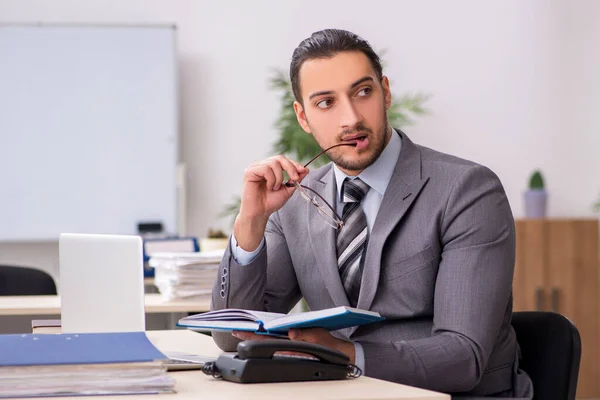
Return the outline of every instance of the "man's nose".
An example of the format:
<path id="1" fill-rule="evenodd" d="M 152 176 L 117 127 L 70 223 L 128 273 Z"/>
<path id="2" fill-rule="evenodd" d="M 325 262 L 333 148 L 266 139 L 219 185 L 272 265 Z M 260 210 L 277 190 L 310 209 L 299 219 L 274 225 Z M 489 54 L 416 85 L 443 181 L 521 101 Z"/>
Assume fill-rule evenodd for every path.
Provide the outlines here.
<path id="1" fill-rule="evenodd" d="M 340 126 L 343 128 L 354 128 L 362 119 L 351 99 L 342 99 L 340 106 Z"/>

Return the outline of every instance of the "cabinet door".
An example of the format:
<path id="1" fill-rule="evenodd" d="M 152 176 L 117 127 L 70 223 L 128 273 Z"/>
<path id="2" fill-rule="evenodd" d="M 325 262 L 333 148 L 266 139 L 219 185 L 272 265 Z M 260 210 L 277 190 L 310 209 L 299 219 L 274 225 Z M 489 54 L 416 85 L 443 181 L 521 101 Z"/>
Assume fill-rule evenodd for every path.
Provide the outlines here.
<path id="1" fill-rule="evenodd" d="M 548 299 L 544 289 L 546 284 L 545 267 L 545 222 L 542 220 L 516 220 L 516 259 L 513 283 L 513 296 L 514 300 L 513 307 L 514 311 L 548 310 Z"/>
<path id="2" fill-rule="evenodd" d="M 547 281 L 546 292 L 549 299 L 550 310 L 562 314 L 571 320 L 577 327 L 580 333 L 582 341 L 582 355 L 578 385 L 577 398 L 583 398 L 600 397 L 600 346 L 599 313 L 598 268 L 599 264 L 598 245 L 598 220 L 548 220 L 546 224 L 546 254 L 545 259 L 547 271 Z"/>

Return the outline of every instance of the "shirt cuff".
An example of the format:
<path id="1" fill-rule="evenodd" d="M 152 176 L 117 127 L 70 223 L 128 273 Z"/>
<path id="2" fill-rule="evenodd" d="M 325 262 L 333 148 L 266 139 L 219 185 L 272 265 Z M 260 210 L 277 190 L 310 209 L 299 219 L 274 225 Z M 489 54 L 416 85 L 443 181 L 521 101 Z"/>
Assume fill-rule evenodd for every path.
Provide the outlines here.
<path id="1" fill-rule="evenodd" d="M 358 342 L 354 342 L 355 350 L 355 363 L 354 363 L 362 372 L 363 377 L 365 374 L 365 367 L 364 352 L 362 346 Z"/>
<path id="2" fill-rule="evenodd" d="M 239 247 L 236 239 L 232 233 L 231 238 L 231 252 L 235 261 L 240 265 L 243 266 L 250 264 L 256 258 L 263 248 L 265 244 L 265 238 L 263 237 L 261 242 L 258 248 L 252 252 L 248 252 L 243 249 Z"/>

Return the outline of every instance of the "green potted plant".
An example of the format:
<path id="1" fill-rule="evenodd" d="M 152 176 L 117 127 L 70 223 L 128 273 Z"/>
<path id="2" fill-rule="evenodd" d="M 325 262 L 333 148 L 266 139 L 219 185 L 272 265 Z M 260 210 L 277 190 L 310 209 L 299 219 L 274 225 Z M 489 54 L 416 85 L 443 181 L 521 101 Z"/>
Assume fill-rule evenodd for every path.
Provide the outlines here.
<path id="1" fill-rule="evenodd" d="M 290 80 L 284 71 L 275 69 L 269 81 L 269 87 L 281 94 L 280 113 L 275 125 L 280 134 L 273 146 L 273 154 L 284 154 L 301 163 L 305 163 L 322 150 L 312 136 L 304 131 L 297 121 L 293 106 L 295 99 L 293 94 Z M 424 103 L 429 99 L 429 95 L 421 93 L 405 94 L 397 98 L 393 98 L 392 104 L 387 113 L 391 125 L 397 129 L 413 123 L 413 117 L 429 113 L 424 107 Z M 220 216 L 225 217 L 230 216 L 232 224 L 239 211 L 240 203 L 240 197 L 236 196 L 231 203 L 226 205 Z M 317 168 L 329 162 L 327 156 L 323 155 L 311 164 L 312 169 Z"/>
<path id="2" fill-rule="evenodd" d="M 545 218 L 547 209 L 547 199 L 548 195 L 546 190 L 543 177 L 541 171 L 537 170 L 532 173 L 529 182 L 529 188 L 524 192 L 525 214 L 525 218 Z"/>

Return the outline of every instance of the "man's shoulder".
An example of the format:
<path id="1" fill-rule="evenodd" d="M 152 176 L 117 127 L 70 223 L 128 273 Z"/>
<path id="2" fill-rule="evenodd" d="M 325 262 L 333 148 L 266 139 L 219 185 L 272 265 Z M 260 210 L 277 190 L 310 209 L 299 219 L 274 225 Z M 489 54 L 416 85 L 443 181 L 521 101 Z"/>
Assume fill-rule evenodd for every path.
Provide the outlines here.
<path id="1" fill-rule="evenodd" d="M 469 175 L 474 175 L 485 179 L 500 180 L 497 176 L 491 169 L 484 165 L 471 160 L 466 159 L 450 154 L 446 153 L 421 145 L 415 144 L 419 149 L 421 154 L 422 174 L 431 178 L 442 178 L 448 182 L 455 182 L 462 177 Z"/>
<path id="2" fill-rule="evenodd" d="M 464 172 L 465 170 L 481 165 L 473 161 L 469 160 L 447 153 L 442 152 L 419 144 L 415 144 L 419 149 L 421 153 L 421 159 L 423 166 L 431 170 L 447 170 L 449 169 L 455 172 Z"/>

